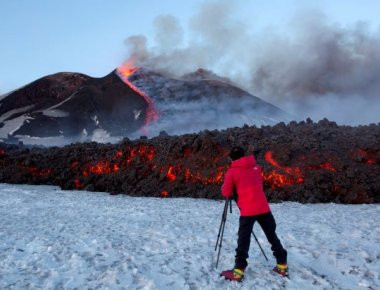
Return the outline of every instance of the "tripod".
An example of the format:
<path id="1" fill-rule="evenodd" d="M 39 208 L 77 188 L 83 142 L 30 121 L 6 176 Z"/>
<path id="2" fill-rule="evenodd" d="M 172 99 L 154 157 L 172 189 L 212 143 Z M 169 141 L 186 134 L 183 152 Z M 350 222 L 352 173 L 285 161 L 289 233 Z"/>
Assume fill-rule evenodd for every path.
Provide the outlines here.
<path id="1" fill-rule="evenodd" d="M 218 243 L 219 243 L 219 247 L 216 264 L 216 269 L 218 266 L 218 264 L 221 250 L 223 239 L 224 232 L 226 220 L 227 219 L 228 205 L 230 205 L 230 213 L 232 213 L 232 199 L 228 198 L 227 197 L 224 207 L 222 217 L 220 225 L 216 243 L 215 247 L 215 251 L 216 251 L 218 247 Z M 259 246 L 262 253 L 267 261 L 268 261 L 268 259 L 263 250 L 256 236 L 252 229 L 252 234 L 254 237 L 256 241 Z"/>

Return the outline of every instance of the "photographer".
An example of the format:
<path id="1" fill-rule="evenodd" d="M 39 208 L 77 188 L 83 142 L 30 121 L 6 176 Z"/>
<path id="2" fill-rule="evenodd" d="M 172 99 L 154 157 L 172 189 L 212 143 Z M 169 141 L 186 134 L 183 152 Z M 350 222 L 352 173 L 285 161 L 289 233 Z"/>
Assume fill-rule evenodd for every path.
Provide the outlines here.
<path id="1" fill-rule="evenodd" d="M 234 147 L 231 151 L 229 156 L 232 160 L 231 165 L 226 174 L 222 188 L 222 195 L 227 198 L 234 197 L 239 208 L 240 212 L 238 239 L 235 260 L 235 265 L 233 269 L 221 273 L 227 280 L 240 281 L 244 278 L 244 272 L 248 264 L 247 261 L 253 226 L 256 220 L 260 224 L 269 242 L 272 246 L 273 255 L 275 256 L 277 263 L 273 270 L 283 276 L 288 276 L 287 256 L 287 252 L 283 247 L 275 232 L 276 228 L 276 224 L 263 190 L 263 180 L 260 166 L 257 165 L 253 155 L 245 156 L 244 148 Z"/>

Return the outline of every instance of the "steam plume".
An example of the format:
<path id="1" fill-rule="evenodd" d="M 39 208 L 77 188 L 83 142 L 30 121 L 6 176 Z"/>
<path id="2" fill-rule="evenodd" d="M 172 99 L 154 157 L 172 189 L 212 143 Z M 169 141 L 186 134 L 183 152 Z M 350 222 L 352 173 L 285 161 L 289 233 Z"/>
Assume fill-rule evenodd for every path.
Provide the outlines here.
<path id="1" fill-rule="evenodd" d="M 126 41 L 129 47 L 129 56 L 135 59 L 138 65 L 177 75 L 191 72 L 201 67 L 209 69 L 226 76 L 242 87 L 261 98 L 285 109 L 301 118 L 309 116 L 315 119 L 326 117 L 347 124 L 378 122 L 380 113 L 380 29 L 372 31 L 367 23 L 360 22 L 348 27 L 333 22 L 320 11 L 311 10 L 299 12 L 290 24 L 287 35 L 274 31 L 253 31 L 245 24 L 233 17 L 234 4 L 230 1 L 207 1 L 190 20 L 188 43 L 182 47 L 183 31 L 174 16 L 158 16 L 154 23 L 156 28 L 155 46 L 149 47 L 145 36 L 131 36 Z M 361 114 L 350 108 L 358 106 L 366 112 Z M 338 106 L 335 110 L 331 110 L 331 104 Z"/>

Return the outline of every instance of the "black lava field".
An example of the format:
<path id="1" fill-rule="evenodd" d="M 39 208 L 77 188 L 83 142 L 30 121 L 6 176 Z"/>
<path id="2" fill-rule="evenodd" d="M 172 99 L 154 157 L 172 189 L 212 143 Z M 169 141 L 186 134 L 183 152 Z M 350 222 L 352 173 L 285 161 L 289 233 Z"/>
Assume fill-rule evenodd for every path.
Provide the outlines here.
<path id="1" fill-rule="evenodd" d="M 229 165 L 228 154 L 230 147 L 238 145 L 243 147 L 249 152 L 254 153 L 258 163 L 263 169 L 264 186 L 269 202 L 296 201 L 304 203 L 330 202 L 343 203 L 380 203 L 380 124 L 354 127 L 340 126 L 325 119 L 314 124 L 310 119 L 301 122 L 280 123 L 274 126 L 255 127 L 246 125 L 240 128 L 232 128 L 220 131 L 215 130 L 177 136 L 170 136 L 163 132 L 158 136 L 151 139 L 143 137 L 136 140 L 123 139 L 119 144 L 77 143 L 61 147 L 42 148 L 0 143 L 0 182 L 19 184 L 37 184 L 56 185 L 68 190 L 76 189 L 94 191 L 104 191 L 113 194 L 127 194 L 133 196 L 161 197 L 165 198 L 182 197 L 221 199 L 220 190 L 224 175 Z"/>

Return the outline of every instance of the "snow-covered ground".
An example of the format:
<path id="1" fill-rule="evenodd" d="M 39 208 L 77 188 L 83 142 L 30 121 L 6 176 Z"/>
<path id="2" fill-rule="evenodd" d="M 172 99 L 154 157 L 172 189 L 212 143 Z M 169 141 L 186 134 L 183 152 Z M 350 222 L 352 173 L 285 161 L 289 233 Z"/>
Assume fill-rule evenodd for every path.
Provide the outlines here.
<path id="1" fill-rule="evenodd" d="M 259 226 L 255 225 L 255 231 L 270 260 L 266 262 L 254 240 L 251 245 L 249 262 L 244 283 L 228 282 L 219 277 L 219 272 L 233 266 L 238 220 L 238 212 L 235 205 L 232 215 L 228 216 L 219 267 L 215 269 L 216 254 L 214 249 L 223 207 L 223 201 L 192 199 L 172 199 L 138 198 L 123 195 L 113 196 L 103 193 L 93 193 L 81 191 L 63 191 L 56 187 L 0 184 L 0 289 L 61 289 L 86 288 L 117 289 L 311 289 L 380 289 L 380 205 L 341 205 L 329 204 L 305 205 L 294 203 L 271 204 L 278 226 L 278 233 L 289 254 L 290 280 L 275 275 L 271 270 L 275 262 L 270 253 L 270 248 Z"/>

